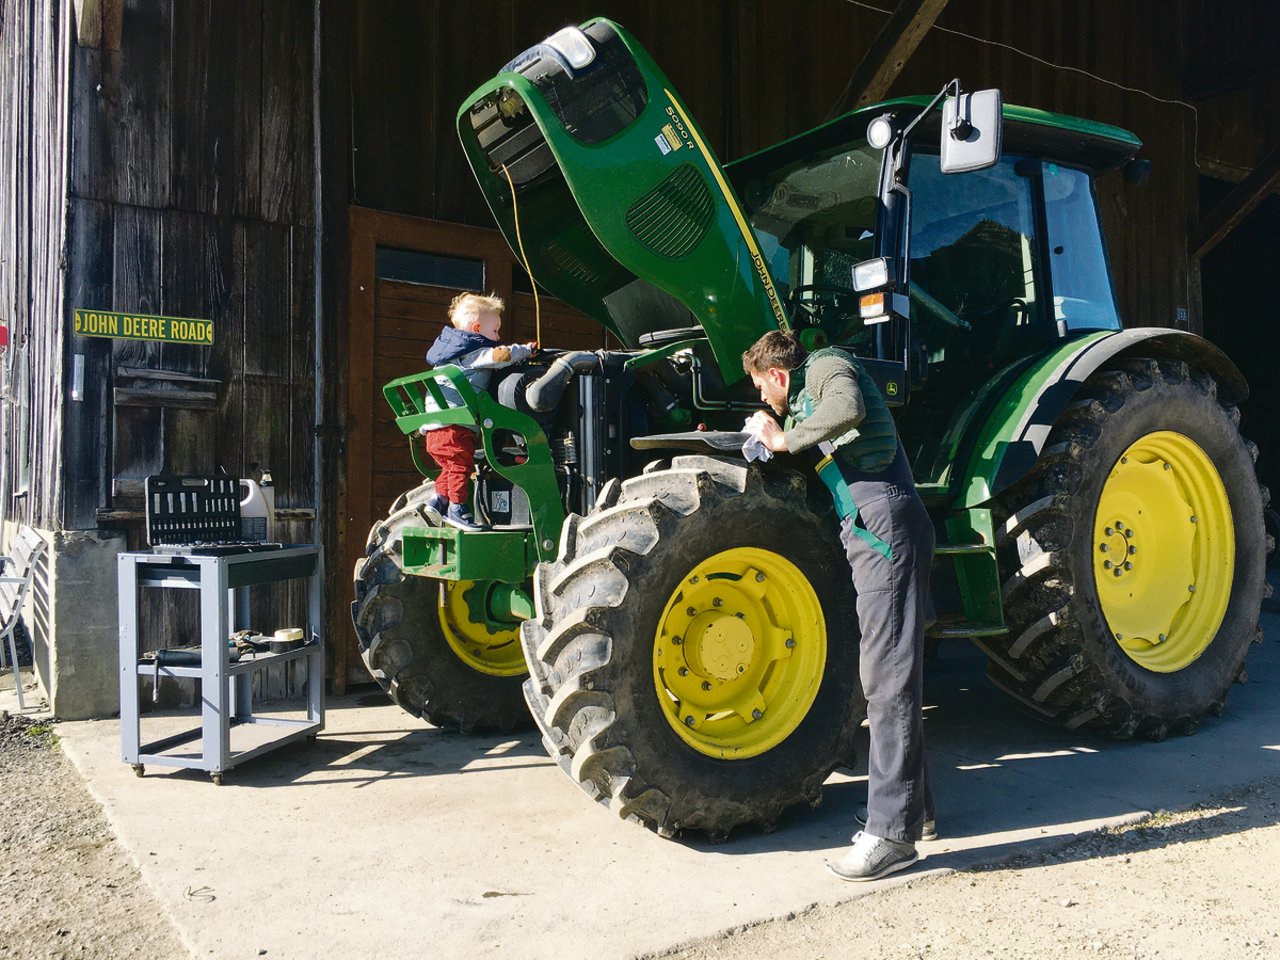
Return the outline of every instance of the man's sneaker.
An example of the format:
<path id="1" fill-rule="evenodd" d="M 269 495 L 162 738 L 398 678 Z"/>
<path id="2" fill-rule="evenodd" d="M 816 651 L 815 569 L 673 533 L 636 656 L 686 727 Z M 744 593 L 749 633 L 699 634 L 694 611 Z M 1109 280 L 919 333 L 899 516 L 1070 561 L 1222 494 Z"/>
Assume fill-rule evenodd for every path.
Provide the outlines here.
<path id="1" fill-rule="evenodd" d="M 938 840 L 936 820 L 931 818 L 923 820 L 922 829 L 917 840 L 926 842 Z M 868 816 L 868 810 L 866 805 L 859 805 L 855 810 L 855 819 L 860 826 L 865 827 Z"/>
<path id="2" fill-rule="evenodd" d="M 484 529 L 475 520 L 469 508 L 464 504 L 450 503 L 443 519 L 449 524 L 466 531 L 478 531 Z"/>
<path id="3" fill-rule="evenodd" d="M 853 844 L 839 859 L 826 861 L 826 867 L 833 874 L 841 879 L 849 881 L 870 881 L 879 879 L 909 867 L 918 861 L 918 855 L 914 844 L 878 838 L 861 831 L 854 838 Z"/>
<path id="4" fill-rule="evenodd" d="M 443 520 L 449 506 L 449 502 L 442 494 L 436 493 L 423 505 L 430 518 L 438 522 Z"/>

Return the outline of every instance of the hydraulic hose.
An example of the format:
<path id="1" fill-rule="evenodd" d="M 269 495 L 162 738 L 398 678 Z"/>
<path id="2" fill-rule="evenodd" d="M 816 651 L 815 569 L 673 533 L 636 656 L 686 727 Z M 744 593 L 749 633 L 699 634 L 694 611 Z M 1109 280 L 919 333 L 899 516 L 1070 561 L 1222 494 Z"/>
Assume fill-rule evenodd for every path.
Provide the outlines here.
<path id="1" fill-rule="evenodd" d="M 596 368 L 602 360 L 595 352 L 581 351 L 574 351 L 557 357 L 552 363 L 548 371 L 527 387 L 525 396 L 530 407 L 535 411 L 541 413 L 550 412 L 558 406 L 564 391 L 576 371 Z"/>

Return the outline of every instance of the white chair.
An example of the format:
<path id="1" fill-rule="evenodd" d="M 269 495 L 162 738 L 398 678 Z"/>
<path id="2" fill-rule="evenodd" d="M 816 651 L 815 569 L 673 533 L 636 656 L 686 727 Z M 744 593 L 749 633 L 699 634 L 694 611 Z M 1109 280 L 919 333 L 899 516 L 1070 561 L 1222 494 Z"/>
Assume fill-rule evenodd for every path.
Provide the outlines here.
<path id="1" fill-rule="evenodd" d="M 9 554 L 0 558 L 0 669 L 5 666 L 6 650 L 12 662 L 19 709 L 25 709 L 22 680 L 18 661 L 15 633 L 37 564 L 46 549 L 46 543 L 33 528 L 25 526 L 20 529 Z"/>

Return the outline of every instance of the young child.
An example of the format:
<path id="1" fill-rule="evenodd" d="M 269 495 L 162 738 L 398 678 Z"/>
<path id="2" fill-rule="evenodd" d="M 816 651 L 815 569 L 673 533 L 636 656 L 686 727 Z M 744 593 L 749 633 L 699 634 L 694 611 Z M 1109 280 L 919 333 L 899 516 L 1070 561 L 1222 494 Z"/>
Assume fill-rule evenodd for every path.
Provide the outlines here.
<path id="1" fill-rule="evenodd" d="M 527 360 L 537 348 L 534 343 L 507 345 L 500 343 L 501 315 L 505 305 L 501 298 L 464 292 L 454 298 L 447 312 L 451 325 L 444 328 L 427 353 L 426 360 L 433 366 L 451 364 L 463 369 L 469 382 L 478 390 L 488 389 L 491 371 Z M 471 474 L 478 433 L 475 427 L 458 425 L 424 427 L 424 441 L 427 452 L 440 467 L 435 496 L 426 505 L 446 522 L 465 530 L 481 530 L 467 505 Z M 453 390 L 442 383 L 444 395 L 452 402 L 461 398 L 449 397 Z"/>

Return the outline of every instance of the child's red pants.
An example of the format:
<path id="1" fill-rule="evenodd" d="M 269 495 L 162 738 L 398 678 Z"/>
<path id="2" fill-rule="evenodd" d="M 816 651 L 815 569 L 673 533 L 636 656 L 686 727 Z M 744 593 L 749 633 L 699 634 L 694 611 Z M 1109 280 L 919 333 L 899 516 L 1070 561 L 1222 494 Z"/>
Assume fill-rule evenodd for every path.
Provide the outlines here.
<path id="1" fill-rule="evenodd" d="M 463 504 L 468 500 L 470 475 L 474 464 L 474 455 L 477 444 L 477 435 L 470 429 L 456 424 L 425 432 L 424 443 L 427 452 L 441 468 L 436 483 L 436 490 L 452 503 Z"/>

